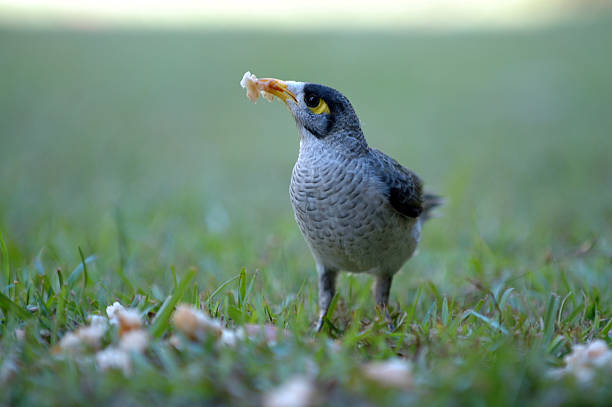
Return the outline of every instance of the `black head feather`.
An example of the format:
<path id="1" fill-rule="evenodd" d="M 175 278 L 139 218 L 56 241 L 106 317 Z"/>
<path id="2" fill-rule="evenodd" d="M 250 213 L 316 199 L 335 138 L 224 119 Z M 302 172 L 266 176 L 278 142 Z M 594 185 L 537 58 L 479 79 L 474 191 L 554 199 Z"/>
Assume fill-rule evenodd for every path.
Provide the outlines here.
<path id="1" fill-rule="evenodd" d="M 340 92 L 332 88 L 318 84 L 308 83 L 304 87 L 304 99 L 307 104 L 309 99 L 318 98 L 323 99 L 330 109 L 330 113 L 326 115 L 324 123 L 316 119 L 320 119 L 313 115 L 311 120 L 304 120 L 304 127 L 318 138 L 325 138 L 331 136 L 349 136 L 363 138 L 359 120 L 349 100 Z"/>

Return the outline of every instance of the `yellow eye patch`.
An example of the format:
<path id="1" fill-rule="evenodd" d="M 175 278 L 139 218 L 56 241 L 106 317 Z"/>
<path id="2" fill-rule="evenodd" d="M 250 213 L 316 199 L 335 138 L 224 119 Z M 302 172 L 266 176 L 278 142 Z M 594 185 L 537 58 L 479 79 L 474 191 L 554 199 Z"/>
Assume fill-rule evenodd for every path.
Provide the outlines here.
<path id="1" fill-rule="evenodd" d="M 314 113 L 317 114 L 330 114 L 330 110 L 326 102 L 321 98 L 320 97 L 317 106 L 308 108 Z"/>

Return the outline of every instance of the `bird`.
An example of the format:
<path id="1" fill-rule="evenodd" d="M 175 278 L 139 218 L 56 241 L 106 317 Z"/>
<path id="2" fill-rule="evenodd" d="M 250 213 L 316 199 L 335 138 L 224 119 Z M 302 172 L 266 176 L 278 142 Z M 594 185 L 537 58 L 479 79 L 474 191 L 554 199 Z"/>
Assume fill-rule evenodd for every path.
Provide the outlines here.
<path id="1" fill-rule="evenodd" d="M 383 152 L 368 145 L 358 117 L 350 101 L 339 91 L 327 86 L 308 82 L 285 81 L 273 78 L 257 78 L 248 72 L 241 83 L 247 90 L 247 96 L 255 101 L 259 92 L 270 101 L 275 95 L 286 104 L 297 125 L 300 143 L 299 153 L 291 175 L 289 194 L 296 221 L 314 259 L 318 276 L 319 312 L 315 328 L 318 333 L 324 326 L 329 308 L 336 291 L 336 282 L 339 272 L 367 273 L 375 277 L 374 291 L 375 303 L 383 311 L 391 330 L 394 326 L 388 313 L 390 291 L 393 277 L 414 254 L 420 241 L 423 222 L 431 217 L 432 209 L 443 202 L 439 196 L 424 192 L 423 182 L 417 175 Z"/>

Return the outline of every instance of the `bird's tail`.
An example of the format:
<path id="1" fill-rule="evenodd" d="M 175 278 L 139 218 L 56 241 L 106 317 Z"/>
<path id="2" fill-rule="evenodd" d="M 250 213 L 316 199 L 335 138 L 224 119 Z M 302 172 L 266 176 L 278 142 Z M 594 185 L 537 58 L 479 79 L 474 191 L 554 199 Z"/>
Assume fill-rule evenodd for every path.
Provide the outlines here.
<path id="1" fill-rule="evenodd" d="M 423 211 L 421 215 L 422 220 L 425 221 L 429 219 L 434 215 L 432 212 L 433 209 L 444 204 L 444 199 L 437 195 L 429 193 L 425 193 L 423 196 Z"/>

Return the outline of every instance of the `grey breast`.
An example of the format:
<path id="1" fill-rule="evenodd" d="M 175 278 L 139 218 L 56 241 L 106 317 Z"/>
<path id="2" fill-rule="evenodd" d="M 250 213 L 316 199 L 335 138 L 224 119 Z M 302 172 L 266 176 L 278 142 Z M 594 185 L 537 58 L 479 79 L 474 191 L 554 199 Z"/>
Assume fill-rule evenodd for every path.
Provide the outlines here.
<path id="1" fill-rule="evenodd" d="M 301 151 L 293 170 L 290 189 L 291 200 L 298 225 L 316 259 L 328 267 L 340 270 L 356 272 L 380 272 L 395 273 L 413 253 L 420 237 L 420 221 L 397 213 L 390 205 L 384 191 L 384 186 L 370 168 L 367 155 L 358 157 L 342 155 L 334 151 L 322 149 Z"/>

